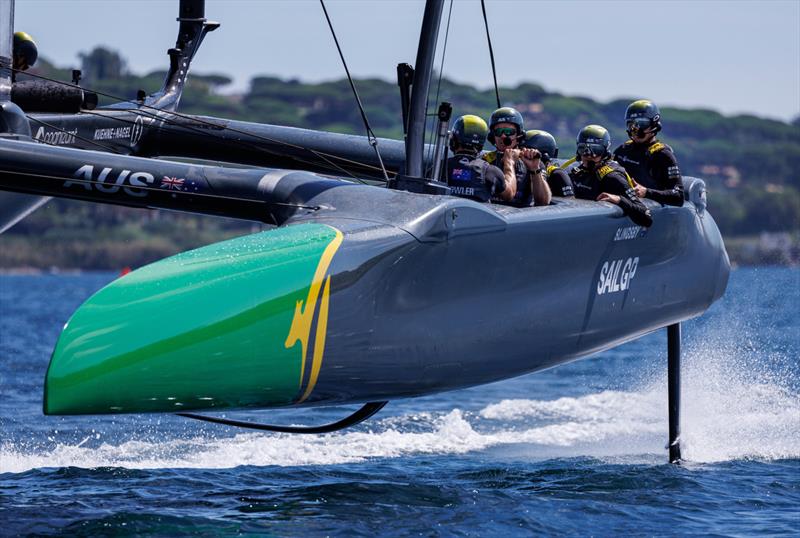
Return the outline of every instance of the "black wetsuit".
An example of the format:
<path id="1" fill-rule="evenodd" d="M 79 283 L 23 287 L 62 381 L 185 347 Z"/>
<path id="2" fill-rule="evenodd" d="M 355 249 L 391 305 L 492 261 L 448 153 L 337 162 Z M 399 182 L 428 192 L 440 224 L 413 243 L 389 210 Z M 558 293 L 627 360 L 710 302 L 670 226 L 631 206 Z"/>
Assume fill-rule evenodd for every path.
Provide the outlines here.
<path id="1" fill-rule="evenodd" d="M 574 190 L 572 182 L 567 171 L 553 164 L 549 164 L 545 169 L 545 177 L 553 196 L 568 197 L 574 197 Z"/>
<path id="2" fill-rule="evenodd" d="M 684 190 L 681 176 L 677 161 L 671 148 L 664 144 L 655 140 L 641 144 L 628 140 L 617 148 L 614 152 L 614 159 L 623 166 L 629 175 L 637 182 L 647 188 L 646 197 L 665 205 L 682 206 L 684 201 Z"/>
<path id="3" fill-rule="evenodd" d="M 483 159 L 467 154 L 457 154 L 447 160 L 447 182 L 452 195 L 471 199 L 481 202 L 489 202 L 493 196 L 498 195 L 506 189 L 506 182 L 503 173 L 496 167 L 491 165 Z"/>
<path id="4" fill-rule="evenodd" d="M 528 207 L 533 205 L 532 185 L 528 168 L 521 159 L 517 159 L 515 163 L 515 174 L 517 181 L 517 188 L 515 196 L 511 201 L 507 202 L 497 199 L 495 201 L 519 207 Z M 503 154 L 495 150 L 484 153 L 481 158 L 503 173 Z"/>
<path id="5" fill-rule="evenodd" d="M 627 216 L 636 224 L 647 227 L 652 225 L 652 217 L 649 210 L 636 195 L 632 186 L 629 182 L 624 168 L 616 162 L 609 160 L 599 164 L 595 170 L 588 170 L 581 165 L 571 170 L 569 176 L 572 181 L 576 197 L 582 199 L 596 200 L 599 195 L 604 192 L 620 196 L 619 205 Z"/>

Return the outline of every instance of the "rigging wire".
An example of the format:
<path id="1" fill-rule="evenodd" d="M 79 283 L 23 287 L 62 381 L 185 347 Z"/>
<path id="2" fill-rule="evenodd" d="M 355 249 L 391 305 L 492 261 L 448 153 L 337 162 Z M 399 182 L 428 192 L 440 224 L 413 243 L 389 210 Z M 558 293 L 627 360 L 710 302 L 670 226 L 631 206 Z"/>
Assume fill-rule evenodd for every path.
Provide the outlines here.
<path id="1" fill-rule="evenodd" d="M 152 118 L 160 121 L 167 125 L 178 127 L 189 131 L 188 135 L 191 136 L 218 141 L 219 139 L 201 130 L 142 110 L 130 111 L 120 110 L 123 112 L 129 112 L 139 116 Z M 83 109 L 82 114 L 95 116 L 116 121 L 130 125 L 136 125 L 135 121 L 111 115 L 84 110 Z M 347 170 L 338 165 L 334 162 L 322 157 L 322 159 L 330 165 L 330 169 L 348 175 L 358 182 L 365 183 L 363 179 L 359 178 Z M 247 147 L 268 155 L 281 157 L 281 154 L 259 146 L 251 142 L 245 142 L 240 140 L 239 142 Z M 292 157 L 298 162 L 320 166 L 320 164 L 297 157 Z M 151 127 L 145 127 L 147 130 Z"/>
<path id="2" fill-rule="evenodd" d="M 440 88 L 443 75 L 443 70 L 445 59 L 448 40 L 450 23 L 453 5 L 453 0 L 450 0 L 446 30 L 443 46 L 442 56 L 440 66 L 435 102 L 437 106 L 439 102 Z M 435 138 L 437 130 L 435 129 L 431 129 L 429 141 L 427 161 L 431 163 L 433 148 L 433 139 Z M 430 116 L 438 116 L 438 114 L 430 114 Z"/>
<path id="3" fill-rule="evenodd" d="M 118 109 L 122 112 L 128 112 L 137 113 L 158 119 L 169 125 L 169 121 L 161 115 L 166 114 L 194 122 L 199 125 L 206 125 L 219 129 L 220 125 L 189 115 L 162 109 L 135 101 L 126 99 L 115 95 L 47 77 L 42 75 L 26 72 L 25 75 L 74 88 L 90 91 L 117 101 L 135 105 L 139 108 L 135 110 Z M 386 172 L 384 167 L 378 167 L 336 155 L 316 150 L 281 140 L 226 126 L 226 130 L 261 140 L 309 152 L 331 165 L 336 166 L 331 160 L 334 159 L 344 163 L 356 165 L 362 168 Z M 155 110 L 157 113 L 146 113 L 142 108 Z M 190 129 L 189 127 L 181 124 L 171 123 L 171 125 L 175 125 Z M 214 141 L 218 138 L 202 133 Z M 21 72 L 22 71 L 12 68 L 13 71 Z M 106 110 L 117 111 L 117 109 L 104 109 Z M 360 179 L 347 172 L 356 179 Z M 304 161 L 298 158 L 300 162 Z"/>
<path id="4" fill-rule="evenodd" d="M 197 133 L 196 136 L 215 139 L 211 136 L 204 132 L 159 116 L 159 115 L 143 111 L 125 110 L 120 110 L 120 112 L 131 113 L 138 116 L 147 117 L 161 121 L 165 124 L 184 128 L 190 131 L 190 135 Z M 113 147 L 104 145 L 80 136 L 63 128 L 48 123 L 29 114 L 25 115 L 31 120 L 40 123 L 90 144 L 100 147 L 109 152 L 121 155 L 130 155 L 130 154 L 118 151 Z M 128 119 L 122 118 L 112 115 L 98 113 L 86 110 L 82 110 L 79 114 L 91 115 L 120 122 L 129 125 L 135 126 L 136 122 Z M 280 156 L 280 154 L 252 145 L 253 148 L 271 155 L 275 155 Z M 52 144 L 40 139 L 36 139 L 49 145 L 58 146 L 58 144 Z"/>
<path id="5" fill-rule="evenodd" d="M 501 104 L 498 87 L 496 73 L 495 63 L 492 45 L 490 35 L 485 5 L 485 0 L 481 0 L 481 6 L 483 14 L 489 51 L 494 82 L 494 87 L 496 95 L 497 107 L 500 108 Z"/>
<path id="6" fill-rule="evenodd" d="M 324 13 L 341 59 L 349 82 L 357 103 L 364 124 L 367 132 L 368 141 L 373 148 L 377 157 L 384 175 L 385 180 L 388 182 L 389 178 L 383 163 L 378 146 L 378 140 L 370 126 L 364 109 L 352 78 L 348 68 L 341 48 L 333 26 L 325 5 L 324 0 L 319 0 Z"/>

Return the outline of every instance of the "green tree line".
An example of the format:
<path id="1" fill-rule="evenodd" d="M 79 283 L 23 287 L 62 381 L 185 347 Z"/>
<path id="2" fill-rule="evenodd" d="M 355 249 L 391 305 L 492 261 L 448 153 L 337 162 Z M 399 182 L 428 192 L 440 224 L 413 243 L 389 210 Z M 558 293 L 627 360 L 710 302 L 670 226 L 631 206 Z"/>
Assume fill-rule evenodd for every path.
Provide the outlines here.
<path id="1" fill-rule="evenodd" d="M 704 178 L 709 188 L 709 207 L 725 236 L 735 236 L 784 231 L 800 235 L 800 117 L 791 123 L 745 115 L 727 116 L 712 110 L 662 107 L 664 130 L 660 138 L 674 148 L 683 174 Z M 359 134 L 365 129 L 346 78 L 312 84 L 270 76 L 253 77 L 247 91 L 237 96 L 219 93 L 233 79 L 220 73 L 200 75 L 192 73 L 181 101 L 180 112 L 329 131 Z M 631 96 L 606 102 L 549 91 L 534 82 L 499 88 L 502 104 L 517 107 L 524 116 L 526 128 L 544 129 L 554 134 L 560 145 L 560 156 L 568 158 L 575 149 L 575 134 L 585 125 L 593 122 L 609 128 L 615 145 L 626 139 L 623 120 L 625 109 L 632 100 L 648 96 Z M 100 47 L 81 55 L 84 87 L 133 100 L 139 88 L 149 92 L 159 89 L 167 72 L 158 70 L 141 76 L 128 71 L 125 59 L 116 52 Z M 372 127 L 378 136 L 402 139 L 402 124 L 398 86 L 393 81 L 360 79 L 355 82 Z M 436 110 L 435 95 L 453 105 L 455 115 L 470 113 L 488 118 L 496 104 L 494 89 L 481 90 L 436 76 L 433 80 L 429 109 Z M 95 226 L 125 209 L 78 209 L 80 204 L 58 202 L 55 210 L 40 212 L 8 232 L 12 235 L 40 234 L 42 228 L 66 230 L 58 219 Z M 40 59 L 37 69 L 42 75 L 69 81 L 72 72 Z M 223 235 L 238 229 L 236 224 L 209 225 Z M 60 215 L 61 210 L 67 213 L 81 212 L 82 219 Z M 182 231 L 192 237 L 192 225 Z M 107 97 L 101 97 L 101 105 L 112 102 Z M 0 266 L 9 263 L 0 253 Z M 163 218 L 197 219 L 202 217 L 168 217 Z"/>

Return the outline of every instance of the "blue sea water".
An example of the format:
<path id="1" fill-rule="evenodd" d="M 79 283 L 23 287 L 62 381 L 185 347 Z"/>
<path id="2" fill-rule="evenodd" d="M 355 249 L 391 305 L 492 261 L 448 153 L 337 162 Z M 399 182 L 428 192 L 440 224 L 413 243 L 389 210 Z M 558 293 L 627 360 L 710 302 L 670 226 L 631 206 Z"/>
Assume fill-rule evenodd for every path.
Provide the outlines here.
<path id="1" fill-rule="evenodd" d="M 42 383 L 51 349 L 65 320 L 84 299 L 113 278 L 111 274 L 0 276 L 0 535 L 231 535 L 250 532 L 265 535 L 595 535 L 799 535 L 800 524 L 800 270 L 763 268 L 734 270 L 726 296 L 704 316 L 684 324 L 683 401 L 683 451 L 686 461 L 680 466 L 666 464 L 666 338 L 663 330 L 593 357 L 544 372 L 471 389 L 392 403 L 374 418 L 348 431 L 314 437 L 247 432 L 166 415 L 44 417 L 41 411 Z M 235 417 L 279 423 L 303 423 L 334 420 L 346 414 L 343 407 L 316 410 L 236 413 Z"/>

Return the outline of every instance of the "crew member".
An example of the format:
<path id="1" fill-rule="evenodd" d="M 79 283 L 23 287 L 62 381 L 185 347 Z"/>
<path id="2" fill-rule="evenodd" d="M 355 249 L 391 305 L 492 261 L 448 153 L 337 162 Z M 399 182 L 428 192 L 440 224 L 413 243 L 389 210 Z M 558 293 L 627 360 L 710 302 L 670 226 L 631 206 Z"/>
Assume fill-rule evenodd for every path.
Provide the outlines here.
<path id="1" fill-rule="evenodd" d="M 630 139 L 618 147 L 614 152 L 614 159 L 622 165 L 634 181 L 634 189 L 638 197 L 652 199 L 664 205 L 682 206 L 684 201 L 684 191 L 682 179 L 675 155 L 670 147 L 655 138 L 662 127 L 659 109 L 653 102 L 646 100 L 637 100 L 628 106 L 625 117 L 627 132 Z"/>
<path id="2" fill-rule="evenodd" d="M 489 131 L 486 123 L 482 118 L 472 115 L 465 115 L 458 118 L 453 125 L 450 141 L 450 148 L 455 155 L 447 160 L 447 182 L 452 195 L 468 198 L 481 202 L 489 202 L 493 197 L 506 201 L 511 201 L 516 191 L 516 179 L 512 160 L 504 163 L 504 172 L 478 157 Z"/>
<path id="3" fill-rule="evenodd" d="M 525 138 L 522 146 L 540 151 L 544 176 L 553 195 L 564 197 L 574 197 L 574 192 L 573 187 L 567 171 L 563 168 L 552 162 L 552 160 L 558 157 L 558 147 L 555 138 L 548 132 L 540 130 L 529 130 L 525 132 Z"/>
<path id="4" fill-rule="evenodd" d="M 541 156 L 537 150 L 527 148 L 523 149 L 518 148 L 520 141 L 524 137 L 523 118 L 518 111 L 510 107 L 503 107 L 494 111 L 490 118 L 489 133 L 487 138 L 497 149 L 486 153 L 482 156 L 486 161 L 498 167 L 505 167 L 505 159 L 509 160 L 514 167 L 517 182 L 515 198 L 509 204 L 521 207 L 527 207 L 531 205 L 546 205 L 550 203 L 551 193 L 541 170 Z"/>
<path id="5" fill-rule="evenodd" d="M 19 31 L 14 33 L 13 40 L 13 63 L 12 80 L 14 79 L 17 72 L 25 71 L 35 64 L 38 57 L 38 50 L 36 44 L 30 35 L 25 32 Z"/>
<path id="6" fill-rule="evenodd" d="M 621 207 L 625 214 L 638 225 L 649 227 L 652 223 L 651 213 L 636 195 L 633 184 L 622 166 L 612 160 L 610 151 L 611 139 L 607 129 L 597 125 L 589 125 L 581 130 L 577 137 L 577 147 L 576 158 L 580 160 L 580 165 L 570 171 L 570 175 L 577 198 L 609 202 Z"/>

